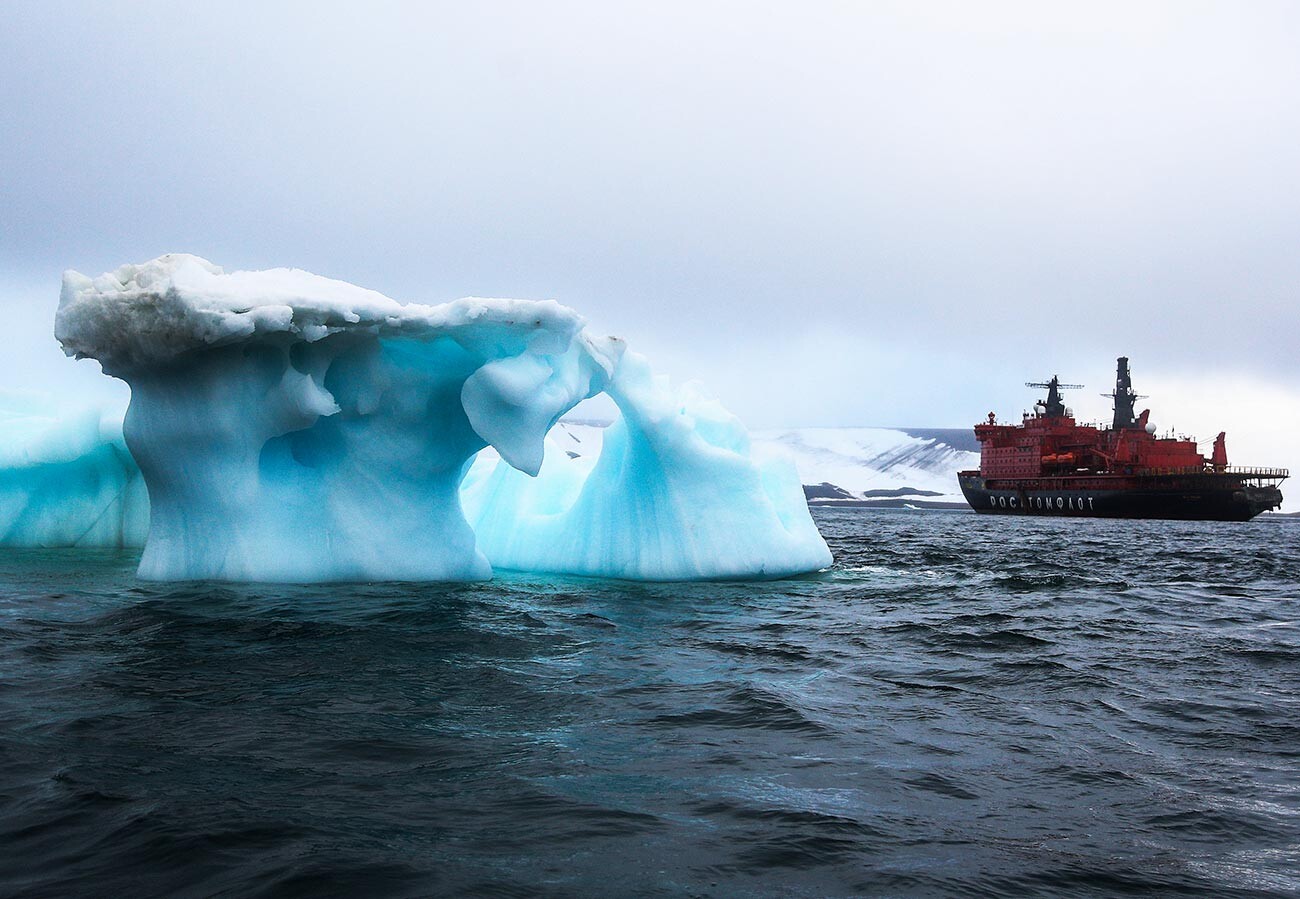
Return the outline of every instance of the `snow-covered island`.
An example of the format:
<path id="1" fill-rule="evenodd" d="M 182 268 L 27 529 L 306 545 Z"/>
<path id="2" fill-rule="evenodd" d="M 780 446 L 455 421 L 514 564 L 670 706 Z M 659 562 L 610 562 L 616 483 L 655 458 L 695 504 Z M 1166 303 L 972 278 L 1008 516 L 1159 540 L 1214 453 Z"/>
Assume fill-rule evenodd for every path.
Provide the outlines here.
<path id="1" fill-rule="evenodd" d="M 969 510 L 969 506 L 959 488 L 956 475 L 957 471 L 979 467 L 979 448 L 972 429 L 847 427 L 843 428 L 802 428 L 754 432 L 754 443 L 771 451 L 782 451 L 794 461 L 811 503 L 830 506 L 903 507 Z"/>
<path id="2" fill-rule="evenodd" d="M 375 292 L 296 270 L 229 273 L 197 257 L 177 254 L 94 277 L 66 273 L 55 330 L 68 355 L 98 359 L 106 373 L 129 382 L 132 397 L 123 425 L 125 440 L 149 490 L 148 533 L 139 572 L 144 578 L 298 581 L 377 579 L 478 579 L 494 567 L 644 579 L 774 577 L 829 566 L 830 553 L 812 521 L 798 477 L 790 461 L 755 450 L 741 422 L 690 384 L 675 389 L 618 339 L 591 335 L 578 314 L 553 302 L 472 298 L 435 306 L 399 303 Z M 578 402 L 606 393 L 620 410 L 597 458 L 578 461 L 546 439 L 554 424 Z M 28 513 L 29 533 L 6 533 L 8 543 L 44 543 L 46 518 Z M 461 488 L 476 454 L 488 446 L 498 459 Z"/>

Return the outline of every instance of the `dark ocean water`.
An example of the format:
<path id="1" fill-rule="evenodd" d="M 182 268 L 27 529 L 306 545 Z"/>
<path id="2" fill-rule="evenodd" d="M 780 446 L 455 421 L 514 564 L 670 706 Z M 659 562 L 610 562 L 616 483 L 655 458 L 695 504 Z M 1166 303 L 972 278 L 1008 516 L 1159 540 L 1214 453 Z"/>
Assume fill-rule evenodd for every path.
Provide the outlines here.
<path id="1" fill-rule="evenodd" d="M 968 513 L 842 510 L 817 512 L 838 561 L 830 574 L 766 584 L 650 585 L 513 575 L 482 585 L 217 586 L 137 583 L 134 555 L 12 550 L 0 552 L 0 894 L 27 896 L 362 896 L 1119 895 L 1284 896 L 1300 889 L 1300 522 L 1172 523 L 978 517 Z"/>

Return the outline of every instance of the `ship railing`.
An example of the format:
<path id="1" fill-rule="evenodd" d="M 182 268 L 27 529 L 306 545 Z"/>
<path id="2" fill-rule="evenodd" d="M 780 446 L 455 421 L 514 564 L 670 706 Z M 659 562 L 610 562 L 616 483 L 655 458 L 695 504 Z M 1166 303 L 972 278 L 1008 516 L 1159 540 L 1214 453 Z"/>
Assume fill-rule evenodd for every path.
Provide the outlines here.
<path id="1" fill-rule="evenodd" d="M 1219 466 L 1208 465 L 1199 467 L 1183 467 L 1146 469 L 1142 472 L 1164 475 L 1229 474 L 1249 479 L 1280 480 L 1289 478 L 1289 470 L 1284 468 L 1260 468 L 1237 466 Z"/>

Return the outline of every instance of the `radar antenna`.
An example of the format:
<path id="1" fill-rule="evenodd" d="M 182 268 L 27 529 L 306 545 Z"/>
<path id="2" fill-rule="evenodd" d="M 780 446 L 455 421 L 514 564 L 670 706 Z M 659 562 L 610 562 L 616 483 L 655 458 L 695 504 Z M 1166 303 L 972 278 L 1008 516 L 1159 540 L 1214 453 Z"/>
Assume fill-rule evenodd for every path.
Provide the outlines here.
<path id="1" fill-rule="evenodd" d="M 1135 401 L 1147 397 L 1135 393 L 1132 387 L 1128 364 L 1128 357 L 1117 357 L 1117 365 L 1116 386 L 1114 392 L 1101 395 L 1112 399 L 1114 406 L 1113 429 L 1130 428 L 1138 426 L 1138 420 L 1134 413 Z"/>
<path id="2" fill-rule="evenodd" d="M 1067 389 L 1081 389 L 1084 385 L 1059 383 L 1059 377 L 1054 375 L 1048 382 L 1026 382 L 1027 387 L 1042 389 L 1048 389 L 1047 399 L 1036 403 L 1036 407 L 1042 407 L 1046 416 L 1064 416 L 1066 412 L 1065 406 L 1060 397 L 1060 390 Z"/>

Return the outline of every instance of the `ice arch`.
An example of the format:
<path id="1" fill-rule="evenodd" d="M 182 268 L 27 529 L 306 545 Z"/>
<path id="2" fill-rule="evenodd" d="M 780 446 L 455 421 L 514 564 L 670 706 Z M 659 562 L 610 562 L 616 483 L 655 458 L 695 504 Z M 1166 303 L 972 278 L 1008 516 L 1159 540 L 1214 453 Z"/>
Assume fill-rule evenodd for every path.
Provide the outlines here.
<path id="1" fill-rule="evenodd" d="M 68 354 L 98 359 L 106 372 L 130 383 L 133 397 L 124 422 L 125 439 L 148 487 L 151 511 L 140 575 L 147 578 L 301 581 L 475 579 L 490 576 L 492 566 L 651 579 L 775 576 L 824 567 L 831 556 L 812 522 L 793 470 L 755 464 L 742 427 L 724 411 L 687 393 L 673 392 L 616 339 L 592 337 L 578 314 L 553 302 L 469 299 L 436 306 L 399 303 L 372 291 L 295 270 L 227 273 L 196 256 L 172 255 L 93 278 L 66 273 L 55 332 Z M 505 475 L 540 473 L 547 431 L 576 402 L 606 390 L 623 413 L 599 462 L 581 482 L 571 479 L 562 514 L 541 513 L 529 505 L 529 491 Z M 460 485 L 475 453 L 491 445 L 504 465 L 491 501 L 473 508 L 481 541 L 461 510 Z"/>

